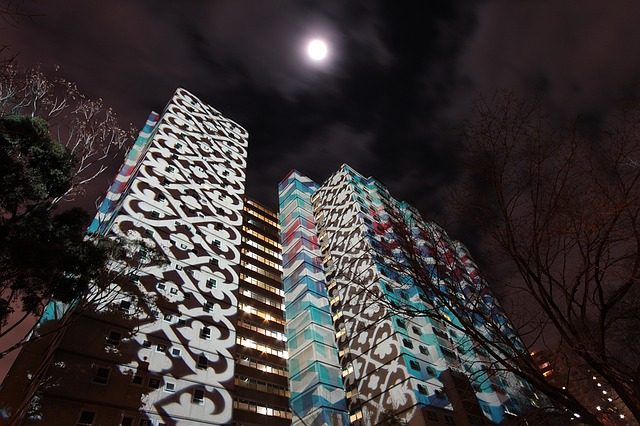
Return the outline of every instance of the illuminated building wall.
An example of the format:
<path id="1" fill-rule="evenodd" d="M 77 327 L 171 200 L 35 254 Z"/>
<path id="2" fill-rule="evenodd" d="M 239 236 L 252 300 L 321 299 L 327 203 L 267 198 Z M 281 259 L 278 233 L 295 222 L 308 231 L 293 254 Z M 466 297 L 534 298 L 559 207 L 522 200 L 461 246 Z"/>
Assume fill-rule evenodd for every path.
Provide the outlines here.
<path id="1" fill-rule="evenodd" d="M 324 309 L 329 302 L 351 424 L 375 425 L 387 415 L 394 414 L 414 425 L 437 423 L 448 424 L 471 424 L 500 423 L 521 409 L 526 386 L 510 377 L 488 379 L 479 369 L 485 359 L 467 346 L 465 336 L 435 318 L 402 316 L 389 306 L 404 304 L 426 311 L 431 302 L 423 292 L 394 269 L 387 259 L 394 254 L 393 248 L 397 238 L 390 226 L 390 214 L 400 214 L 417 242 L 424 245 L 439 244 L 460 267 L 472 275 L 478 273 L 463 245 L 450 239 L 437 225 L 423 221 L 418 212 L 410 206 L 391 197 L 387 189 L 373 178 L 366 178 L 345 165 L 320 186 L 295 171 L 280 184 L 280 199 L 286 308 L 287 320 L 295 325 L 298 312 L 290 286 L 304 270 L 316 273 L 310 300 Z M 289 338 L 290 376 L 295 378 L 295 339 Z M 295 406 L 297 384 L 291 379 L 292 406 Z M 295 260 L 303 258 L 306 266 L 300 270 Z M 323 336 L 317 340 L 333 343 L 333 339 Z M 292 187 L 298 188 L 298 196 L 292 195 Z M 311 333 L 305 342 L 315 341 Z M 492 296 L 484 287 L 488 301 Z M 287 261 L 293 261 L 292 267 L 287 267 Z M 314 329 L 309 326 L 300 329 Z"/>
<path id="2" fill-rule="evenodd" d="M 310 197 L 317 188 L 315 183 L 293 171 L 279 185 L 281 237 L 283 249 L 283 277 L 287 324 L 287 346 L 289 354 L 289 380 L 291 395 L 290 402 L 294 425 L 342 425 L 348 423 L 341 370 L 337 352 L 335 333 L 327 294 L 326 283 Z"/>
<path id="3" fill-rule="evenodd" d="M 108 307 L 94 314 L 84 313 L 65 333 L 48 368 L 46 383 L 37 395 L 39 424 L 108 425 L 201 425 L 232 423 L 236 369 L 234 363 L 240 278 L 244 188 L 248 135 L 244 129 L 183 89 L 178 89 L 159 118 L 152 114 L 103 204 L 91 229 L 144 242 L 163 255 L 164 261 L 150 263 L 130 278 L 145 300 L 152 302 L 152 310 L 140 309 L 127 294 L 119 294 Z M 3 405 L 11 407 L 7 400 L 22 392 L 24 381 L 47 350 L 37 343 L 24 349 L 3 385 Z"/>

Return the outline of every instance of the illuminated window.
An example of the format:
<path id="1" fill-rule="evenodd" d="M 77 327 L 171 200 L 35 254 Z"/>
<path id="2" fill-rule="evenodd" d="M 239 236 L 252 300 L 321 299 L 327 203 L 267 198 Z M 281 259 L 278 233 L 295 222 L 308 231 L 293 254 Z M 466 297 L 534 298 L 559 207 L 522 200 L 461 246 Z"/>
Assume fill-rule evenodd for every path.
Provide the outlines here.
<path id="1" fill-rule="evenodd" d="M 165 392 L 167 392 L 171 393 L 175 392 L 175 383 L 171 382 L 166 382 L 164 388 Z"/>

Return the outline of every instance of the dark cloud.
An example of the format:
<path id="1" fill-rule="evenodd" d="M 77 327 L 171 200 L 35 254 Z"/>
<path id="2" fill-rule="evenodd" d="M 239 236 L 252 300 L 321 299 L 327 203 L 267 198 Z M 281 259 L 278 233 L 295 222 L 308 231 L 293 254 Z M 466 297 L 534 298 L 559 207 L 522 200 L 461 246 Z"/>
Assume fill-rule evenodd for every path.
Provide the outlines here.
<path id="1" fill-rule="evenodd" d="M 364 174 L 379 177 L 396 195 L 417 205 L 427 216 L 440 210 L 443 189 L 455 178 L 461 144 L 457 129 L 478 94 L 491 95 L 495 89 L 511 89 L 541 97 L 560 117 L 581 113 L 597 120 L 621 102 L 637 98 L 640 57 L 634 50 L 640 45 L 640 8 L 629 2 L 539 2 L 487 1 L 423 2 L 229 1 L 203 2 L 137 1 L 90 2 L 71 0 L 61 4 L 27 1 L 22 4 L 35 15 L 0 27 L 0 37 L 18 57 L 21 64 L 62 65 L 62 72 L 90 95 L 103 98 L 127 121 L 140 127 L 150 109 L 160 110 L 175 88 L 183 86 L 245 126 L 250 132 L 248 193 L 275 207 L 275 184 L 293 167 L 321 181 L 342 163 L 349 163 Z M 311 66 L 302 55 L 305 40 L 317 34 L 328 39 L 332 48 L 332 60 L 324 67 Z"/>
<path id="2" fill-rule="evenodd" d="M 497 89 L 507 89 L 526 94 L 536 93 L 553 112 L 567 118 L 578 114 L 597 115 L 604 114 L 630 100 L 636 100 L 640 91 L 640 7 L 639 3 L 615 0 L 604 2 L 593 0 L 574 2 L 538 1 L 534 2 L 518 2 L 499 0 L 484 3 L 478 10 L 478 26 L 462 51 L 458 63 L 461 76 L 468 83 L 460 87 L 456 102 L 460 105 L 469 104 L 470 94 L 490 94 Z"/>

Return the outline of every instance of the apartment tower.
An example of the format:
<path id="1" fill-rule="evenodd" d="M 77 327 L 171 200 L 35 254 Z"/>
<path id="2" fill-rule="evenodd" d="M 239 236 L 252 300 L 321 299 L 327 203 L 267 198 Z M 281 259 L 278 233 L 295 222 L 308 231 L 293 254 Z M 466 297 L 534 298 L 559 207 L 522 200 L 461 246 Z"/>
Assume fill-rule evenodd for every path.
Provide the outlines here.
<path id="1" fill-rule="evenodd" d="M 3 384 L 1 400 L 7 411 L 17 410 L 26 397 L 32 403 L 28 414 L 24 416 L 25 423 L 84 425 L 168 425 L 257 424 L 288 424 L 288 411 L 282 302 L 276 217 L 258 203 L 244 199 L 248 132 L 182 88 L 177 90 L 161 115 L 152 113 L 130 152 L 88 232 L 143 242 L 152 255 L 140 257 L 140 268 L 130 268 L 124 282 L 113 282 L 114 296 L 97 311 L 80 311 L 65 333 L 26 346 Z M 52 302 L 42 320 L 42 331 L 66 308 Z M 46 371 L 36 391 L 28 383 L 37 371 Z"/>
<path id="2" fill-rule="evenodd" d="M 403 315 L 397 306 L 413 306 L 418 311 L 427 312 L 434 307 L 428 295 L 391 264 L 390 258 L 402 262 L 398 248 L 399 236 L 390 225 L 392 217 L 400 216 L 413 241 L 422 246 L 430 278 L 443 281 L 428 250 L 435 247 L 455 262 L 461 273 L 476 277 L 477 269 L 463 245 L 450 239 L 438 225 L 424 221 L 414 208 L 393 198 L 382 184 L 373 178 L 366 178 L 345 164 L 320 186 L 294 170 L 279 184 L 281 236 L 283 247 L 283 270 L 288 337 L 291 403 L 294 425 L 310 424 L 310 416 L 332 416 L 334 424 L 374 425 L 387 421 L 405 421 L 410 425 L 438 424 L 463 425 L 504 424 L 527 408 L 531 392 L 527 385 L 508 375 L 489 377 L 483 373 L 482 366 L 489 361 L 484 354 L 475 352 L 466 337 L 446 323 L 428 315 L 416 316 Z M 482 292 L 485 303 L 498 305 L 487 288 L 469 290 Z"/>

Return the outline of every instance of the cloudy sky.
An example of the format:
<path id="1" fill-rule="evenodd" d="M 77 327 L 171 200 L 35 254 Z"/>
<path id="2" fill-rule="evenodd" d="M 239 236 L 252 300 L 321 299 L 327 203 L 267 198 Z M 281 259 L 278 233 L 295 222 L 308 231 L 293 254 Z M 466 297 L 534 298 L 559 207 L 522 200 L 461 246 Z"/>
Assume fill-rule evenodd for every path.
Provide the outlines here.
<path id="1" fill-rule="evenodd" d="M 28 17 L 0 21 L 0 41 L 22 66 L 40 64 L 45 70 L 59 64 L 63 76 L 74 81 L 90 96 L 102 98 L 118 112 L 122 122 L 141 127 L 150 109 L 161 110 L 177 86 L 184 87 L 246 127 L 250 133 L 248 194 L 276 207 L 275 184 L 293 167 L 321 182 L 344 162 L 366 175 L 374 175 L 390 187 L 395 195 L 416 204 L 427 217 L 440 210 L 443 191 L 459 172 L 455 164 L 461 148 L 458 130 L 479 96 L 490 96 L 499 88 L 539 97 L 559 117 L 587 116 L 595 122 L 617 108 L 638 98 L 640 83 L 640 6 L 628 1 L 518 1 L 508 0 L 419 2 L 301 1 L 103 1 L 71 0 L 62 2 L 25 0 L 19 4 Z M 303 54 L 305 41 L 314 36 L 324 37 L 330 44 L 330 60 L 321 66 L 310 64 Z M 109 178 L 100 183 L 106 190 Z"/>

